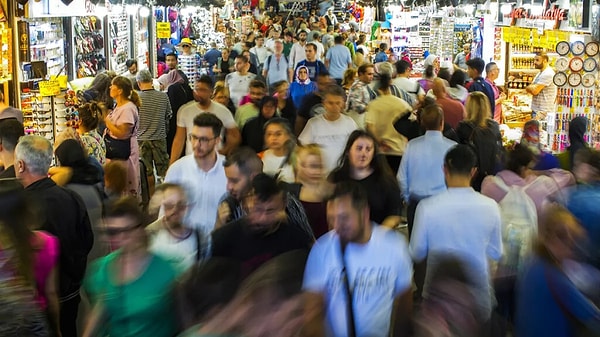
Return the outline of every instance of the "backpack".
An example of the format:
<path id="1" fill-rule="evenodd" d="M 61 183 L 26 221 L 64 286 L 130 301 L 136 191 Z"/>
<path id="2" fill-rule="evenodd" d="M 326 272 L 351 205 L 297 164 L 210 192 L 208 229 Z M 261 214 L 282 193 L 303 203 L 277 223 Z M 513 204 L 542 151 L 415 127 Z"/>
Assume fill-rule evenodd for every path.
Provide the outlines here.
<path id="1" fill-rule="evenodd" d="M 489 175 L 493 175 L 497 173 L 499 164 L 502 163 L 503 149 L 496 136 L 493 130 L 490 122 L 488 122 L 488 127 L 484 128 L 472 125 L 473 129 L 469 140 L 469 144 L 476 154 L 478 162 L 478 173 L 484 177 Z"/>
<path id="2" fill-rule="evenodd" d="M 509 186 L 499 177 L 495 176 L 491 177 L 498 187 L 507 192 L 503 199 L 498 204 L 500 209 L 502 224 L 502 237 L 504 253 L 499 266 L 498 272 L 503 276 L 516 275 L 523 265 L 532 247 L 533 239 L 536 235 L 538 222 L 537 215 L 537 210 L 534 202 L 525 192 L 530 185 L 520 186 Z"/>
<path id="3" fill-rule="evenodd" d="M 264 69 L 268 71 L 270 66 L 270 63 L 272 59 L 273 54 L 270 54 L 267 58 L 265 63 L 265 67 Z M 288 57 L 284 54 L 282 54 L 282 55 L 289 66 L 289 62 Z M 317 71 L 318 73 L 318 70 Z"/>

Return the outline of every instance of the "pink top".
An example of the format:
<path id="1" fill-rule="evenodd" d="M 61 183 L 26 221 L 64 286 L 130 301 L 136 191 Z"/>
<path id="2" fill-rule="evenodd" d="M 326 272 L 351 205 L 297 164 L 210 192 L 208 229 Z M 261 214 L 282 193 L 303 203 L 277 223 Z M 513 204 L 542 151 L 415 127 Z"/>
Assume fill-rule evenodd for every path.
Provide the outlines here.
<path id="1" fill-rule="evenodd" d="M 45 290 L 46 284 L 52 270 L 58 264 L 59 248 L 59 239 L 43 231 L 35 231 L 32 240 L 32 244 L 35 254 L 35 261 L 34 270 L 37 289 L 36 300 L 42 310 L 45 310 L 47 306 L 47 302 Z"/>
<path id="2" fill-rule="evenodd" d="M 525 190 L 525 192 L 535 204 L 539 219 L 544 202 L 549 198 L 561 200 L 563 195 L 562 190 L 567 187 L 575 184 L 575 180 L 572 174 L 566 170 L 558 169 L 550 169 L 552 170 L 543 171 L 544 175 L 530 175 L 524 179 L 512 171 L 504 170 L 496 175 L 503 180 L 507 186 L 524 186 L 529 185 Z M 503 199 L 507 192 L 497 185 L 492 178 L 494 176 L 487 176 L 482 183 L 481 193 L 499 202 Z"/>

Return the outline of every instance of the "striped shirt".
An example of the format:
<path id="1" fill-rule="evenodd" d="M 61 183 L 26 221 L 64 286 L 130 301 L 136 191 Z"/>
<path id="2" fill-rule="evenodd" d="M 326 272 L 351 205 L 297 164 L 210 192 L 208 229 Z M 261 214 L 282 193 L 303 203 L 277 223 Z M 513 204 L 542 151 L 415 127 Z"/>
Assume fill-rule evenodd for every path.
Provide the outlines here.
<path id="1" fill-rule="evenodd" d="M 138 92 L 141 100 L 141 105 L 139 109 L 139 126 L 137 136 L 138 141 L 157 140 L 166 139 L 167 127 L 168 122 L 172 117 L 172 109 L 168 97 L 166 93 L 151 89 Z"/>

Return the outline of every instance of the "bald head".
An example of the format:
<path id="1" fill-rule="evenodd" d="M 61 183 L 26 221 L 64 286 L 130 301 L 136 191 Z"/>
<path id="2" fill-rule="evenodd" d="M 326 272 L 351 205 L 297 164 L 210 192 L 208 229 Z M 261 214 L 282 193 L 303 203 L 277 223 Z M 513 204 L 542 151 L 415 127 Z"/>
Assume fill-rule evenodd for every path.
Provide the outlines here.
<path id="1" fill-rule="evenodd" d="M 433 81 L 432 90 L 437 99 L 444 98 L 447 96 L 446 82 L 443 79 L 437 78 L 436 77 Z"/>

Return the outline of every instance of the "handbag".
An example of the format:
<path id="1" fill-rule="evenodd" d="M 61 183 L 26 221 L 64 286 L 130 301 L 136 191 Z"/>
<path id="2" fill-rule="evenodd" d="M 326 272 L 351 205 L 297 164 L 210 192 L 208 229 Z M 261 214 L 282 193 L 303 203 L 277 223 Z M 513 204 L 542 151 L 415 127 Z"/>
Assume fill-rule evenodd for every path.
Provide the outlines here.
<path id="1" fill-rule="evenodd" d="M 106 148 L 106 158 L 108 159 L 123 160 L 127 160 L 131 153 L 131 145 L 130 138 L 124 139 L 117 139 L 110 136 L 107 131 L 104 137 Z"/>

